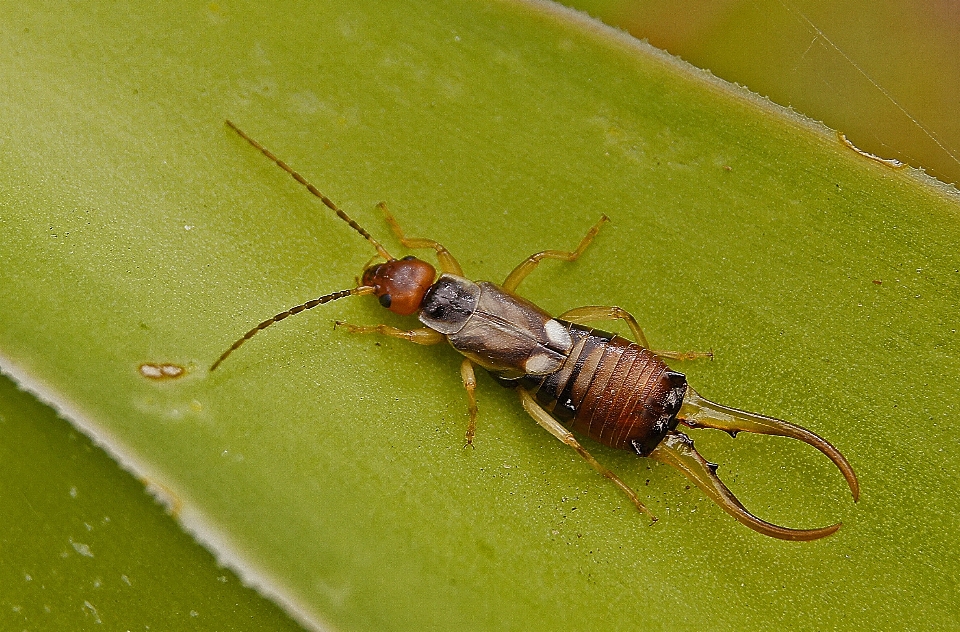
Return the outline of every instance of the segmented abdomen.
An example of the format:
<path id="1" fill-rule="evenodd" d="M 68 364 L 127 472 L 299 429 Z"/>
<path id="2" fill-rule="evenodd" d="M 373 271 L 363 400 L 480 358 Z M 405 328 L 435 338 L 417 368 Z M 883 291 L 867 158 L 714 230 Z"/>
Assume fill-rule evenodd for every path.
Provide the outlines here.
<path id="1" fill-rule="evenodd" d="M 676 415 L 680 408 L 687 386 L 685 375 L 669 369 L 654 353 L 628 340 L 609 333 L 558 320 L 568 328 L 574 344 L 565 362 L 556 372 L 546 375 L 526 375 L 519 380 L 520 385 L 529 390 L 539 403 L 557 419 L 574 430 L 608 446 L 636 451 L 644 456 L 653 450 L 667 432 L 677 426 Z"/>

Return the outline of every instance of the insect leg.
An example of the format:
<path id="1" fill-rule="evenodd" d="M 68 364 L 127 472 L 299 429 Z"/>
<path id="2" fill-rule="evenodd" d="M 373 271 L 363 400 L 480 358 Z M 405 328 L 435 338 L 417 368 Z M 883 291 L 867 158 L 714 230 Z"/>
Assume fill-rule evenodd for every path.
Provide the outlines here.
<path id="1" fill-rule="evenodd" d="M 628 312 L 617 306 L 586 306 L 569 310 L 558 316 L 558 318 L 579 324 L 585 324 L 589 322 L 602 321 L 624 320 L 630 328 L 635 340 L 640 346 L 649 349 L 649 345 L 644 334 L 635 318 Z M 678 360 L 688 360 L 713 357 L 713 352 L 699 352 L 695 351 L 687 352 L 660 350 L 652 350 L 653 353 L 660 357 Z"/>
<path id="2" fill-rule="evenodd" d="M 388 224 L 404 246 L 411 249 L 423 249 L 432 248 L 436 251 L 441 271 L 459 276 L 463 276 L 462 268 L 453 256 L 444 246 L 433 240 L 422 238 L 409 238 L 405 236 L 397 221 L 388 209 L 384 202 L 379 202 L 378 206 L 384 214 Z"/>
<path id="3" fill-rule="evenodd" d="M 468 403 L 469 421 L 468 428 L 466 432 L 466 442 L 465 446 L 472 446 L 475 433 L 477 413 L 477 404 L 475 394 L 475 390 L 477 385 L 473 365 L 469 358 L 464 358 L 460 371 L 464 387 L 467 393 Z"/>
<path id="4" fill-rule="evenodd" d="M 445 341 L 445 335 L 428 328 L 423 328 L 412 330 L 403 330 L 386 325 L 366 326 L 353 325 L 340 321 L 335 321 L 335 328 L 343 328 L 350 333 L 359 334 L 379 334 L 407 340 L 422 345 L 431 345 Z M 467 394 L 469 419 L 465 446 L 472 446 L 475 433 L 477 415 L 478 411 L 475 393 L 477 384 L 472 362 L 464 357 L 460 371 L 463 384 Z"/>
<path id="5" fill-rule="evenodd" d="M 546 250 L 533 254 L 516 267 L 507 277 L 502 285 L 504 289 L 511 292 L 515 291 L 524 278 L 535 269 L 543 258 L 559 259 L 565 261 L 575 261 L 591 243 L 603 224 L 610 220 L 606 215 L 602 215 L 595 225 L 590 228 L 579 244 L 575 251 Z"/>
<path id="6" fill-rule="evenodd" d="M 558 439 L 575 450 L 598 472 L 618 486 L 631 500 L 638 510 L 648 515 L 654 521 L 658 520 L 650 510 L 643 505 L 635 492 L 610 470 L 602 465 L 588 452 L 582 447 L 571 432 L 565 428 L 544 410 L 524 388 L 517 388 L 523 405 L 527 413 L 544 428 Z"/>
<path id="7" fill-rule="evenodd" d="M 428 328 L 422 328 L 411 330 L 402 330 L 388 325 L 362 326 L 350 324 L 340 321 L 335 321 L 335 328 L 344 328 L 347 332 L 355 334 L 370 334 L 374 333 L 407 340 L 414 343 L 424 345 L 432 345 L 440 343 L 445 340 L 445 335 Z"/>

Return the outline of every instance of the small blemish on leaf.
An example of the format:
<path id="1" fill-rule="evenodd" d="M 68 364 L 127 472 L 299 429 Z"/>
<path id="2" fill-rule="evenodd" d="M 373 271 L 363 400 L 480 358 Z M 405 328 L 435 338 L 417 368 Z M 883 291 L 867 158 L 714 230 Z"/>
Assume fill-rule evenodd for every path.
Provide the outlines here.
<path id="1" fill-rule="evenodd" d="M 896 159 L 886 159 L 861 149 L 855 145 L 842 133 L 837 130 L 837 139 L 847 147 L 860 155 L 894 169 L 902 169 L 906 167 L 906 164 Z"/>
<path id="2" fill-rule="evenodd" d="M 186 369 L 182 366 L 170 363 L 144 363 L 139 366 L 139 373 L 144 377 L 155 380 L 166 380 L 177 379 L 185 375 Z"/>
<path id="3" fill-rule="evenodd" d="M 140 480 L 144 483 L 146 491 L 154 497 L 167 511 L 173 518 L 178 518 L 183 507 L 183 500 L 172 489 L 160 482 L 149 477 L 142 477 Z"/>

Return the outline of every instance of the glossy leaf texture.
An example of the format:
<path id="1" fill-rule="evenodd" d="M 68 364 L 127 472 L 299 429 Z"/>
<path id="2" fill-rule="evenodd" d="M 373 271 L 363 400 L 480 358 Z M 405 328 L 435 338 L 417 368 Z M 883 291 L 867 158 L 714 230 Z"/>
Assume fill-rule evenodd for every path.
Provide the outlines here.
<path id="1" fill-rule="evenodd" d="M 7 9 L 0 100 L 0 367 L 176 502 L 179 522 L 222 561 L 277 599 L 305 626 L 335 629 L 791 629 L 940 628 L 956 626 L 957 454 L 960 205 L 956 192 L 910 170 L 895 170 L 850 151 L 833 133 L 604 27 L 549 5 L 463 1 L 447 3 L 69 5 L 55 12 L 25 3 Z M 635 313 L 654 347 L 715 351 L 715 361 L 674 364 L 710 400 L 794 421 L 831 440 L 855 465 L 863 490 L 856 506 L 830 462 L 798 441 L 694 431 L 698 446 L 748 508 L 769 521 L 804 528 L 844 521 L 838 534 L 811 544 L 784 543 L 760 536 L 736 523 L 668 467 L 589 444 L 596 457 L 633 485 L 660 520 L 652 527 L 618 491 L 525 416 L 515 395 L 480 375 L 477 449 L 462 449 L 467 409 L 455 351 L 333 331 L 332 320 L 409 326 L 367 297 L 342 299 L 278 324 L 251 340 L 210 376 L 206 367 L 245 330 L 292 305 L 351 286 L 373 250 L 333 214 L 223 124 L 227 117 L 290 163 L 394 252 L 402 252 L 375 206 L 385 200 L 408 234 L 436 239 L 450 248 L 472 278 L 499 281 L 528 254 L 544 248 L 570 248 L 603 212 L 612 219 L 579 262 L 545 264 L 520 286 L 523 294 L 554 313 L 579 305 L 619 305 Z M 179 379 L 148 379 L 143 363 L 184 368 Z M 19 474 L 9 474 L 3 489 L 26 489 Z M 22 532 L 3 546 L 23 546 L 36 536 Z M 131 482 L 103 482 L 102 495 Z"/>

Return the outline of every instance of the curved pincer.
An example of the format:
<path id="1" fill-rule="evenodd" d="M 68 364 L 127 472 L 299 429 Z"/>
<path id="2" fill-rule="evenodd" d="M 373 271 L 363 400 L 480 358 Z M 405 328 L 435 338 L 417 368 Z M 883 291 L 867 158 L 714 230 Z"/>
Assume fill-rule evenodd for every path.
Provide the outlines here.
<path id="1" fill-rule="evenodd" d="M 674 467 L 679 470 L 693 482 L 725 511 L 746 526 L 762 534 L 783 540 L 804 541 L 819 539 L 832 534 L 840 528 L 840 523 L 817 529 L 793 529 L 776 525 L 765 521 L 750 513 L 716 475 L 717 466 L 706 461 L 695 449 L 692 440 L 682 433 L 671 430 L 648 456 Z"/>
<path id="2" fill-rule="evenodd" d="M 849 485 L 855 502 L 859 499 L 859 485 L 857 477 L 851 465 L 839 451 L 825 439 L 806 429 L 782 420 L 721 405 L 701 397 L 693 388 L 688 386 L 681 408 L 677 415 L 679 421 L 692 428 L 711 428 L 723 430 L 734 436 L 740 431 L 753 433 L 782 436 L 798 439 L 816 448 L 829 458 L 839 469 Z"/>

